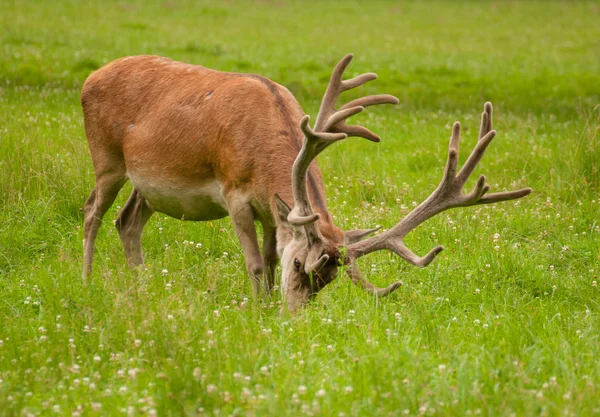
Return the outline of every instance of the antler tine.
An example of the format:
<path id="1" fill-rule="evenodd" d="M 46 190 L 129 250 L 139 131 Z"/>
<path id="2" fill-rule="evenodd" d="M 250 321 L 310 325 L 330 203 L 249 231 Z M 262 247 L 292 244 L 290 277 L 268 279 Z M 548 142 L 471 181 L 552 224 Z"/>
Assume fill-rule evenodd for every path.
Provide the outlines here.
<path id="1" fill-rule="evenodd" d="M 490 188 L 486 181 L 485 176 L 481 175 L 471 192 L 464 194 L 463 189 L 464 185 L 480 161 L 496 133 L 492 128 L 492 104 L 488 102 L 484 105 L 479 135 L 479 140 L 461 170 L 457 174 L 458 156 L 460 136 L 460 125 L 457 121 L 453 126 L 449 147 L 447 161 L 441 182 L 432 194 L 397 224 L 387 231 L 381 234 L 348 246 L 347 251 L 347 262 L 350 266 L 349 274 L 354 282 L 366 281 L 360 275 L 356 263 L 357 259 L 367 254 L 384 249 L 392 251 L 410 263 L 420 267 L 425 267 L 443 250 L 443 246 L 438 246 L 433 249 L 424 257 L 417 256 L 404 245 L 403 239 L 409 232 L 430 218 L 441 212 L 454 207 L 461 207 L 505 201 L 521 198 L 531 193 L 532 188 L 524 188 L 516 191 L 502 192 L 486 195 Z M 369 292 L 374 292 L 370 288 L 371 284 L 360 284 Z M 379 295 L 389 293 L 382 290 Z"/>
<path id="2" fill-rule="evenodd" d="M 348 275 L 351 279 L 353 283 L 362 288 L 364 291 L 377 297 L 384 297 L 390 294 L 404 284 L 400 280 L 384 288 L 380 288 L 372 284 L 367 280 L 363 277 L 357 264 L 353 259 L 346 271 Z"/>
<path id="3" fill-rule="evenodd" d="M 491 102 L 486 102 L 484 106 L 484 112 L 482 113 L 482 117 L 480 126 L 480 130 L 478 139 L 481 140 L 486 134 L 492 130 L 492 118 L 493 108 Z"/>
<path id="4" fill-rule="evenodd" d="M 302 118 L 300 125 L 302 131 L 305 137 L 302 148 L 299 153 L 294 163 L 292 171 L 292 185 L 294 201 L 294 206 L 288 217 L 288 221 L 295 226 L 305 226 L 315 222 L 320 216 L 313 212 L 308 195 L 306 184 L 306 173 L 311 163 L 316 157 L 320 153 L 329 146 L 334 143 L 347 137 L 346 133 L 338 133 L 316 132 L 312 130 L 309 124 L 310 116 L 306 115 Z"/>
<path id="5" fill-rule="evenodd" d="M 400 101 L 395 97 L 389 94 L 373 95 L 353 100 L 337 110 L 335 108 L 336 101 L 343 92 L 360 86 L 368 82 L 376 79 L 377 75 L 373 73 L 366 73 L 348 80 L 341 79 L 345 70 L 353 58 L 353 54 L 348 54 L 337 64 L 332 74 L 321 104 L 315 125 L 315 131 L 324 132 L 346 133 L 349 136 L 354 136 L 361 137 L 376 142 L 380 141 L 380 137 L 363 126 L 350 126 L 346 125 L 345 120 L 350 117 L 363 111 L 365 107 L 381 104 L 396 104 Z"/>

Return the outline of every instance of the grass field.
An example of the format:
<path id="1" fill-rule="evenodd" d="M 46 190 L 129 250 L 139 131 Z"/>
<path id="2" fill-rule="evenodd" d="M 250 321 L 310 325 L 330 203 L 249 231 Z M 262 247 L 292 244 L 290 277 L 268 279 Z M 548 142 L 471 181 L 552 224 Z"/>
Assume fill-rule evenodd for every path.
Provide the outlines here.
<path id="1" fill-rule="evenodd" d="M 0 8 L 0 416 L 60 415 L 237 416 L 417 416 L 600 416 L 600 294 L 597 286 L 600 256 L 600 3 L 572 1 L 323 2 L 311 1 L 2 1 Z M 253 300 L 239 245 L 228 219 L 206 223 L 181 222 L 161 215 L 153 216 L 145 230 L 144 245 L 148 270 L 135 278 L 128 270 L 112 220 L 129 193 L 128 184 L 107 216 L 98 238 L 94 273 L 88 284 L 82 283 L 82 206 L 94 183 L 78 97 L 84 79 L 95 69 L 120 56 L 151 53 L 222 70 L 259 73 L 287 86 L 313 118 L 333 65 L 348 51 L 356 55 L 347 75 L 375 70 L 380 78 L 354 94 L 386 92 L 400 97 L 400 105 L 374 109 L 356 118 L 384 138 L 379 145 L 355 138 L 329 148 L 319 160 L 328 190 L 328 203 L 339 227 L 390 226 L 434 189 L 442 175 L 451 123 L 460 119 L 464 129 L 462 158 L 474 144 L 484 101 L 493 101 L 498 135 L 476 173 L 485 173 L 495 191 L 531 186 L 535 193 L 520 201 L 444 212 L 407 237 L 408 245 L 421 255 L 438 243 L 447 248 L 429 267 L 419 270 L 384 252 L 361 261 L 370 281 L 384 286 L 400 278 L 405 286 L 387 299 L 376 300 L 360 291 L 343 274 L 296 317 L 279 316 L 280 298 Z"/>

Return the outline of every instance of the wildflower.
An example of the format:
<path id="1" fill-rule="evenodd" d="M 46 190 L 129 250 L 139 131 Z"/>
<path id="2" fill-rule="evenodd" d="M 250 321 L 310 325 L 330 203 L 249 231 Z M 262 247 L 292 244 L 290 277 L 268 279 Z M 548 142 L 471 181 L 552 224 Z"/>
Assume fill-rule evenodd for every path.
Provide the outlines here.
<path id="1" fill-rule="evenodd" d="M 319 389 L 321 390 L 317 391 L 316 396 L 319 397 L 324 397 L 326 395 L 326 391 L 323 389 Z"/>
<path id="2" fill-rule="evenodd" d="M 298 392 L 300 395 L 304 395 L 306 393 L 307 389 L 307 387 L 303 385 L 300 385 L 298 388 Z"/>
<path id="3" fill-rule="evenodd" d="M 168 272 L 168 271 L 167 269 L 163 269 L 161 272 L 161 273 L 163 276 L 167 276 Z"/>
<path id="4" fill-rule="evenodd" d="M 216 385 L 210 384 L 207 387 L 207 391 L 209 394 L 214 393 L 219 389 L 215 386 Z"/>
<path id="5" fill-rule="evenodd" d="M 136 339 L 134 342 L 135 347 L 138 348 L 140 347 L 142 343 L 140 339 Z"/>
<path id="6" fill-rule="evenodd" d="M 344 388 L 346 394 L 350 394 L 353 390 L 353 387 L 351 386 L 346 386 L 345 389 Z"/>

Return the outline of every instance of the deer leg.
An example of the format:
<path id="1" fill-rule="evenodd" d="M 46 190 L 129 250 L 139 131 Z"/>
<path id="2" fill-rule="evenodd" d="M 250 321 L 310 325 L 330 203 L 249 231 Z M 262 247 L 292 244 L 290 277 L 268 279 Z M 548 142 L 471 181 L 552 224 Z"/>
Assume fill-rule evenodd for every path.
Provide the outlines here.
<path id="1" fill-rule="evenodd" d="M 251 279 L 253 295 L 258 297 L 259 291 L 259 286 L 264 270 L 264 266 L 259 247 L 257 237 L 254 221 L 254 213 L 251 206 L 245 203 L 230 207 L 230 216 L 232 220 L 235 232 L 241 245 L 245 260 L 247 271 Z"/>
<path id="2" fill-rule="evenodd" d="M 94 243 L 104 215 L 112 204 L 126 180 L 125 176 L 120 173 L 117 174 L 113 173 L 109 175 L 104 175 L 96 178 L 96 184 L 84 206 L 84 256 L 83 279 L 91 274 L 94 250 Z"/>
<path id="3" fill-rule="evenodd" d="M 141 242 L 143 228 L 154 211 L 149 207 L 144 198 L 137 189 L 134 188 L 128 200 L 120 212 L 115 223 L 117 229 L 122 242 L 126 258 L 131 269 L 143 265 L 143 258 Z"/>
<path id="4" fill-rule="evenodd" d="M 267 294 L 271 294 L 274 284 L 276 268 L 279 260 L 276 248 L 276 229 L 269 227 L 265 227 L 263 224 L 263 229 L 264 233 L 263 238 L 263 246 L 262 250 L 263 256 L 263 263 L 265 267 L 264 278 L 264 284 Z"/>

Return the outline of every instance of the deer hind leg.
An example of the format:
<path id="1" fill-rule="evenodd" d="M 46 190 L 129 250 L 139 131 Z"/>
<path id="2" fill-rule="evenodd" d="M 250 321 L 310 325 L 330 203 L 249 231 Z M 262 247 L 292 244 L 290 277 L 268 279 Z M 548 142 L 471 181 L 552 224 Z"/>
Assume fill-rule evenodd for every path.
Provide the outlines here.
<path id="1" fill-rule="evenodd" d="M 122 172 L 112 172 L 105 174 L 96 176 L 96 184 L 84 206 L 84 256 L 83 279 L 91 274 L 94 250 L 94 243 L 103 217 L 112 204 L 126 180 L 124 171 Z"/>
<path id="2" fill-rule="evenodd" d="M 244 256 L 247 271 L 251 279 L 253 295 L 258 297 L 259 291 L 259 285 L 264 272 L 264 266 L 259 247 L 257 237 L 254 221 L 254 213 L 252 207 L 246 203 L 235 204 L 230 204 L 229 211 L 231 217 L 235 232 L 241 245 Z"/>
<path id="3" fill-rule="evenodd" d="M 115 223 L 121 239 L 125 255 L 128 263 L 131 268 L 142 266 L 144 262 L 141 243 L 142 233 L 144 226 L 153 213 L 153 210 L 149 207 L 144 198 L 138 190 L 134 188 L 128 200 L 120 212 Z"/>
<path id="4" fill-rule="evenodd" d="M 265 227 L 263 223 L 263 247 L 262 249 L 263 263 L 265 267 L 264 276 L 264 286 L 268 294 L 271 294 L 274 284 L 276 268 L 279 260 L 278 254 L 277 253 L 276 232 L 275 228 L 269 227 Z"/>

